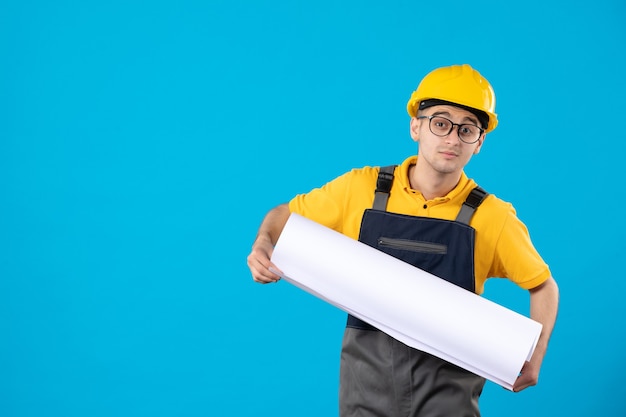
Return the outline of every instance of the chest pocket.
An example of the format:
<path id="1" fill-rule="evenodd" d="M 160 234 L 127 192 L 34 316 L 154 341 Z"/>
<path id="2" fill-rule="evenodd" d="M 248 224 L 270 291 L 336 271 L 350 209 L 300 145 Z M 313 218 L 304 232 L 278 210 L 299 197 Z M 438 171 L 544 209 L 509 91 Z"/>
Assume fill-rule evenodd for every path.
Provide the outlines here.
<path id="1" fill-rule="evenodd" d="M 397 214 L 370 209 L 365 212 L 363 217 L 359 240 L 366 244 L 390 255 L 468 290 L 474 292 L 474 265 L 473 261 L 474 231 L 470 226 L 458 222 Z"/>
<path id="2" fill-rule="evenodd" d="M 359 241 L 364 243 L 470 291 L 475 292 L 474 265 L 474 248 L 475 232 L 469 223 L 475 211 L 489 194 L 480 187 L 474 188 L 467 197 L 454 221 L 425 217 L 411 216 L 387 212 L 386 207 L 394 179 L 395 165 L 380 168 L 377 180 L 373 208 L 366 210 L 362 220 Z"/>

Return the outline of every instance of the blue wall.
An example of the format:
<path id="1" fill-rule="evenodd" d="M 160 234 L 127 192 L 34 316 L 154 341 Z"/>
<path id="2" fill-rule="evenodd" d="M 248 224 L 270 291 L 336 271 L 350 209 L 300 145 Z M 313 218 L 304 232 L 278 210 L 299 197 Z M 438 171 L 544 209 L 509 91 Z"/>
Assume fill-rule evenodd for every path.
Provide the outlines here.
<path id="1" fill-rule="evenodd" d="M 263 287 L 252 282 L 245 260 L 262 216 L 272 206 L 319 185 L 353 167 L 398 163 L 417 150 L 409 135 L 405 102 L 424 74 L 441 65 L 470 63 L 491 81 L 497 93 L 500 124 L 466 171 L 485 188 L 514 204 L 561 286 L 562 308 L 538 386 L 515 395 L 489 382 L 481 401 L 484 416 L 622 416 L 626 412 L 624 302 L 625 293 L 623 180 L 626 8 L 623 1 L 488 2 L 347 1 L 123 1 L 90 2 L 6 0 L 0 6 L 0 417 L 166 416 L 335 416 L 338 356 L 345 314 L 286 283 Z M 491 281 L 484 296 L 527 313 L 527 294 L 505 282 Z"/>

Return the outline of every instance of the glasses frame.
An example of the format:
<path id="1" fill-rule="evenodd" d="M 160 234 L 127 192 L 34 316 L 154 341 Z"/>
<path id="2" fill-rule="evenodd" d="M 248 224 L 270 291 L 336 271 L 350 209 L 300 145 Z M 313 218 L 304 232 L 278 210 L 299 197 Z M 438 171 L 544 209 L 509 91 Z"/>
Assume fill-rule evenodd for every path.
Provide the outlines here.
<path id="1" fill-rule="evenodd" d="M 467 123 L 458 124 L 453 122 L 449 119 L 445 117 L 438 115 L 432 115 L 428 116 L 418 116 L 417 119 L 429 119 L 429 129 L 435 136 L 442 137 L 448 136 L 454 129 L 455 126 L 457 126 L 457 135 L 460 141 L 467 144 L 473 144 L 479 141 L 481 137 L 484 133 L 485 129 L 473 124 Z M 444 119 L 450 122 L 451 126 L 449 130 L 446 134 L 442 135 L 438 134 L 433 131 L 431 126 L 432 120 L 435 117 Z M 480 133 L 477 139 L 471 142 L 469 142 L 463 139 L 460 134 L 460 130 L 461 126 L 471 126 L 479 129 Z"/>

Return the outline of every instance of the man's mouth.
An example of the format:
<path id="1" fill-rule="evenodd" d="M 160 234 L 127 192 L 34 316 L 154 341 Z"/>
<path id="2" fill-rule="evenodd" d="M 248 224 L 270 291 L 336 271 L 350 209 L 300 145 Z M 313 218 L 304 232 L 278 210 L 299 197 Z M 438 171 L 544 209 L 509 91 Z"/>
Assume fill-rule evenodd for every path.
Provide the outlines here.
<path id="1" fill-rule="evenodd" d="M 448 150 L 444 150 L 439 152 L 447 156 L 459 156 L 457 152 L 452 151 Z"/>

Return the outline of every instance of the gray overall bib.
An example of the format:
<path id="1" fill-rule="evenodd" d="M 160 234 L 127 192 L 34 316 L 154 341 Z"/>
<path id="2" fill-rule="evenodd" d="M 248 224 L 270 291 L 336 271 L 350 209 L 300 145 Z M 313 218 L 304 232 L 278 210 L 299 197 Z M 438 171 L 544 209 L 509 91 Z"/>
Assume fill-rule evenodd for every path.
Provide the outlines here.
<path id="1" fill-rule="evenodd" d="M 479 417 L 478 399 L 485 383 L 485 379 L 436 357 L 405 345 L 354 316 L 349 315 L 342 345 L 340 372 L 340 417 Z M 469 291 L 475 292 L 474 265 L 474 229 L 468 225 L 474 211 L 488 194 L 477 186 L 468 197 L 455 221 L 403 215 L 385 212 L 395 166 L 380 168 L 373 208 L 366 210 L 362 220 L 359 241 L 455 284 Z"/>

